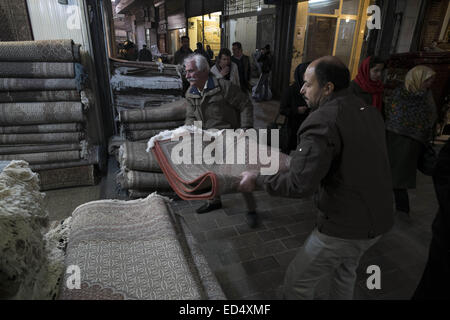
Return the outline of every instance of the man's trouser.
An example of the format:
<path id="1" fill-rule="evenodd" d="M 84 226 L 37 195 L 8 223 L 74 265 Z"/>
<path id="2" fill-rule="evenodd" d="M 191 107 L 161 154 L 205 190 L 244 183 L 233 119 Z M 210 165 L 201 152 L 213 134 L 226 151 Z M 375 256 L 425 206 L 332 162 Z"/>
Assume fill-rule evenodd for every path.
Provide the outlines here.
<path id="1" fill-rule="evenodd" d="M 381 236 L 375 238 L 364 240 L 343 239 L 329 236 L 321 233 L 315 228 L 288 267 L 285 278 L 284 287 L 284 299 L 314 299 L 316 288 L 320 280 L 326 277 L 330 277 L 330 290 L 328 299 L 352 299 L 353 295 L 356 278 L 356 270 L 359 264 L 360 259 L 364 252 L 377 242 Z"/>
<path id="2" fill-rule="evenodd" d="M 242 193 L 248 211 L 255 211 L 256 209 L 256 202 L 254 197 L 252 193 Z M 211 204 L 218 203 L 222 202 L 220 196 L 218 196 L 210 200 L 206 200 Z"/>
<path id="3" fill-rule="evenodd" d="M 261 73 L 257 86 L 255 90 L 255 94 L 258 96 L 259 94 L 259 99 L 262 100 L 267 100 L 268 96 L 269 83 L 269 79 L 270 73 Z M 264 89 L 264 92 L 262 92 L 262 89 Z"/>

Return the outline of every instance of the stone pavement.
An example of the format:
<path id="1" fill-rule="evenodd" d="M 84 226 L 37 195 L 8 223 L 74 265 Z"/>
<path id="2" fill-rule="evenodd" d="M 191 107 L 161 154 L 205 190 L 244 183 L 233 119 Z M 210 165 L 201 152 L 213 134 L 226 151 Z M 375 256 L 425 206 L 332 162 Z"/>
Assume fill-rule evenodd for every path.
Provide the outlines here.
<path id="1" fill-rule="evenodd" d="M 175 212 L 183 216 L 190 229 L 201 246 L 210 266 L 214 272 L 228 299 L 278 299 L 287 266 L 314 227 L 316 211 L 310 199 L 301 200 L 275 197 L 271 197 L 261 190 L 255 193 L 258 205 L 258 213 L 262 220 L 259 227 L 252 229 L 248 227 L 245 214 L 245 205 L 240 194 L 226 195 L 222 197 L 223 209 L 200 215 L 195 213 L 195 209 L 201 205 L 201 201 L 175 201 L 172 206 Z M 411 208 L 410 219 L 403 213 L 397 213 L 395 227 L 363 255 L 358 271 L 358 278 L 355 290 L 355 299 L 409 299 L 414 291 L 421 276 L 426 262 L 431 234 L 430 226 L 437 209 L 432 183 L 429 177 L 418 175 L 418 189 L 410 191 Z M 367 290 L 366 281 L 369 276 L 366 272 L 369 265 L 378 265 L 381 270 L 381 290 Z M 326 280 L 319 285 L 317 299 L 325 299 Z"/>

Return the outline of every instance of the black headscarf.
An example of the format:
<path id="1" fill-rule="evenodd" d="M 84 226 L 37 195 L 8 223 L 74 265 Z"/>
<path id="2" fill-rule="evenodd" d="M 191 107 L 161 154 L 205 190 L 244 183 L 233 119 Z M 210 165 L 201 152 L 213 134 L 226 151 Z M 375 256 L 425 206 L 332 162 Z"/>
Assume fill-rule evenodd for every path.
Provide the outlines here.
<path id="1" fill-rule="evenodd" d="M 303 77 L 305 72 L 307 68 L 311 62 L 305 62 L 307 63 L 302 63 L 297 66 L 294 73 L 294 78 L 295 82 L 299 85 L 300 89 L 303 86 L 304 82 Z"/>

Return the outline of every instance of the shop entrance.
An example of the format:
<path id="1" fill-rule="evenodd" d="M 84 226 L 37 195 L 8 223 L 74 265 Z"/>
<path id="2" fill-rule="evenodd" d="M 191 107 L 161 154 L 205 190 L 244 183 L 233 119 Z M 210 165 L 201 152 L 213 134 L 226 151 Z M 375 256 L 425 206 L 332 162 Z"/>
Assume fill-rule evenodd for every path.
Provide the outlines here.
<path id="1" fill-rule="evenodd" d="M 311 61 L 325 55 L 334 55 L 341 59 L 348 67 L 353 78 L 356 74 L 358 69 L 366 24 L 366 13 L 370 0 L 311 0 L 298 3 L 297 8 L 296 24 L 293 42 L 293 54 L 291 68 L 291 83 L 293 80 L 293 74 L 297 65 L 303 62 Z"/>
<path id="2" fill-rule="evenodd" d="M 207 45 L 209 45 L 213 51 L 215 56 L 217 56 L 220 50 L 221 34 L 220 22 L 221 16 L 221 12 L 216 12 L 200 16 L 192 17 L 188 19 L 188 35 L 190 39 L 190 48 L 195 51 L 197 42 L 202 43 L 205 50 Z"/>

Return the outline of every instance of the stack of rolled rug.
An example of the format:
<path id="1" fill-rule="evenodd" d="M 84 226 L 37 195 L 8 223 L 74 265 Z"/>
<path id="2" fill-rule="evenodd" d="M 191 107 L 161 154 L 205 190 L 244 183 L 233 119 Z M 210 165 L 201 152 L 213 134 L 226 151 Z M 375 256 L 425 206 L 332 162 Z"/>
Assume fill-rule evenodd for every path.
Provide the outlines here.
<path id="1" fill-rule="evenodd" d="M 110 140 L 109 149 L 110 153 L 116 157 L 120 165 L 120 171 L 117 176 L 116 180 L 122 190 L 127 190 L 131 198 L 143 197 L 154 191 L 163 192 L 170 190 L 170 186 L 155 161 L 152 155 L 145 152 L 145 143 L 152 137 L 163 131 L 175 129 L 183 125 L 185 121 L 187 102 L 182 96 L 182 79 L 177 66 L 152 62 L 140 62 L 111 59 L 111 63 L 115 69 L 111 78 L 111 85 L 113 89 L 115 105 L 118 116 L 118 125 L 121 133 Z"/>
<path id="2" fill-rule="evenodd" d="M 0 42 L 0 160 L 26 160 L 30 165 L 31 169 L 41 174 L 41 190 L 80 185 L 94 184 L 94 164 L 98 163 L 98 149 L 87 142 L 85 110 L 89 104 L 88 90 L 85 86 L 87 76 L 80 62 L 80 45 L 74 44 L 72 40 L 38 40 L 40 41 Z"/>

